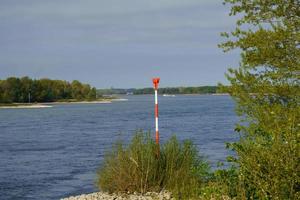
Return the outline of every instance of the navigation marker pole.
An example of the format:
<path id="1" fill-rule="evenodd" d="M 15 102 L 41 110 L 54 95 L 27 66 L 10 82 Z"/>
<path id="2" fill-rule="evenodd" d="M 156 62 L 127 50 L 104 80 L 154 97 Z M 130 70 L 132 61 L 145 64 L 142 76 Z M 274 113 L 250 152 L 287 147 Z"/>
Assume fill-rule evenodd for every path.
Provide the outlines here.
<path id="1" fill-rule="evenodd" d="M 158 122 L 158 93 L 157 89 L 158 91 L 158 86 L 160 79 L 161 78 L 154 78 L 152 79 L 153 83 L 155 92 L 155 126 L 156 130 L 155 128 L 156 134 L 156 144 L 159 145 L 159 137 Z M 159 150 L 158 153 L 159 155 Z"/>

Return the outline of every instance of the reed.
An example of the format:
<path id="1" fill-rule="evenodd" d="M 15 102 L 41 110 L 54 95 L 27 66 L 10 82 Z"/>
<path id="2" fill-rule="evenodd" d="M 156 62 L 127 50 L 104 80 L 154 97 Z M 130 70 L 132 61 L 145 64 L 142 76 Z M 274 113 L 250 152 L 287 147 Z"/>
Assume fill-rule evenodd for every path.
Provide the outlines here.
<path id="1" fill-rule="evenodd" d="M 141 131 L 137 131 L 130 144 L 125 145 L 121 142 L 114 143 L 112 150 L 106 154 L 103 165 L 99 169 L 97 173 L 97 185 L 100 190 L 108 192 L 138 193 L 155 192 L 159 192 L 163 190 L 168 190 L 176 197 L 186 199 L 191 199 L 196 198 L 199 194 L 201 186 L 207 182 L 207 178 L 209 174 L 209 166 L 203 157 L 199 156 L 198 152 L 194 145 L 189 141 L 179 142 L 175 136 L 159 147 L 156 145 L 154 140 L 150 137 L 150 133 L 145 133 Z M 160 148 L 160 155 L 157 154 L 157 148 Z"/>

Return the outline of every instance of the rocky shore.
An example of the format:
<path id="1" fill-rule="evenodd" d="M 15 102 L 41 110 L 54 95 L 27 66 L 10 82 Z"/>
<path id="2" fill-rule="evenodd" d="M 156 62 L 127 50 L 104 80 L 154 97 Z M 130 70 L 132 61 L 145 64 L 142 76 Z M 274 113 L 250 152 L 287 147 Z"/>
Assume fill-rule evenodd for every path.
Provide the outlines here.
<path id="1" fill-rule="evenodd" d="M 66 198 L 60 199 L 63 200 L 174 200 L 169 192 L 164 191 L 164 192 L 157 193 L 153 192 L 149 192 L 145 194 L 136 194 L 138 193 L 132 194 L 110 194 L 101 192 L 97 192 L 89 194 L 84 194 L 77 196 L 73 196 Z"/>

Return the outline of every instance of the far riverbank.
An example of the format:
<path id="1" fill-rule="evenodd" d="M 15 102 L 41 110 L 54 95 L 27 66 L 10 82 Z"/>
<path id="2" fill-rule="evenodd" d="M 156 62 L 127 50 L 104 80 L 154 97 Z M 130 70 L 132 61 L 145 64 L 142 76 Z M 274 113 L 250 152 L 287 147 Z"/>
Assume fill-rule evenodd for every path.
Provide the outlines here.
<path id="1" fill-rule="evenodd" d="M 114 99 L 101 99 L 103 100 L 85 101 L 63 101 L 51 102 L 33 103 L 16 103 L 0 104 L 0 109 L 5 109 L 22 108 L 49 108 L 54 106 L 52 105 L 70 104 L 102 104 L 113 103 L 111 102 L 116 100 Z"/>

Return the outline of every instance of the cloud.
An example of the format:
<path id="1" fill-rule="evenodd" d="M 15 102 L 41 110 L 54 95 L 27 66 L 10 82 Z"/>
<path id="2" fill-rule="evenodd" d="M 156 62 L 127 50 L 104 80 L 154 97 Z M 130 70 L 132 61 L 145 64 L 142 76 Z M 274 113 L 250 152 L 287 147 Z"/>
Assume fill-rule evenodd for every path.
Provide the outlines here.
<path id="1" fill-rule="evenodd" d="M 61 66 L 71 67 L 78 76 L 84 74 L 84 66 L 107 66 L 115 69 L 120 66 L 149 66 L 153 59 L 161 61 L 161 65 L 167 65 L 172 62 L 172 66 L 180 63 L 190 61 L 192 66 L 197 66 L 198 58 L 211 58 L 219 53 L 216 45 L 220 42 L 219 32 L 229 30 L 234 20 L 227 17 L 228 10 L 223 6 L 221 0 L 88 0 L 28 0 L 24 1 L 16 0 L 0 0 L 0 69 L 3 74 L 11 74 L 15 71 L 20 71 L 20 66 L 27 66 L 22 72 L 28 71 L 35 75 L 37 71 L 54 75 L 59 73 Z M 136 74 L 147 70 L 139 70 L 135 67 Z M 108 68 L 105 73 L 110 73 Z"/>
<path id="2" fill-rule="evenodd" d="M 227 11 L 221 6 L 221 1 L 197 0 L 125 0 L 53 0 L 49 1 L 31 0 L 22 1 L 12 0 L 2 0 L 0 10 L 0 27 L 2 31 L 0 35 L 4 38 L 1 42 L 5 44 L 9 41 L 23 42 L 26 41 L 33 42 L 48 41 L 53 44 L 70 42 L 97 43 L 105 44 L 110 43 L 129 43 L 134 42 L 138 43 L 142 42 L 147 43 L 181 43 L 186 42 L 190 44 L 195 38 L 195 34 L 199 34 L 209 38 L 209 31 L 213 37 L 223 28 L 229 27 L 233 22 L 224 17 Z M 203 42 L 211 42 L 207 38 Z"/>
<path id="3" fill-rule="evenodd" d="M 57 0 L 46 1 L 28 0 L 25 3 L 18 3 L 14 0 L 5 0 L 0 9 L 0 20 L 2 19 L 3 24 L 10 24 L 1 29 L 6 30 L 7 34 L 12 36 L 19 31 L 11 27 L 19 27 L 20 31 L 24 32 L 24 37 L 28 32 L 28 39 L 40 37 L 46 37 L 53 38 L 55 35 L 58 42 L 72 40 L 87 42 L 116 43 L 127 42 L 169 42 L 189 40 L 191 32 L 202 32 L 205 34 L 210 28 L 213 31 L 221 27 L 227 26 L 231 23 L 224 19 L 224 10 L 220 9 L 216 9 L 216 3 L 221 5 L 221 1 L 175 0 L 158 0 L 154 1 L 146 0 Z M 21 37 L 17 33 L 15 37 Z"/>
<path id="4" fill-rule="evenodd" d="M 203 1 L 195 0 L 157 0 L 153 1 L 149 0 L 50 0 L 46 1 L 34 0 L 18 1 L 20 0 L 1 0 L 1 16 L 10 15 L 10 16 L 17 15 L 27 14 L 34 15 L 54 15 L 70 17 L 74 17 L 80 15 L 121 15 L 130 13 L 147 12 L 151 11 L 162 10 L 179 7 L 199 5 L 205 6 L 210 5 L 214 5 L 217 1 L 201 0 Z"/>

